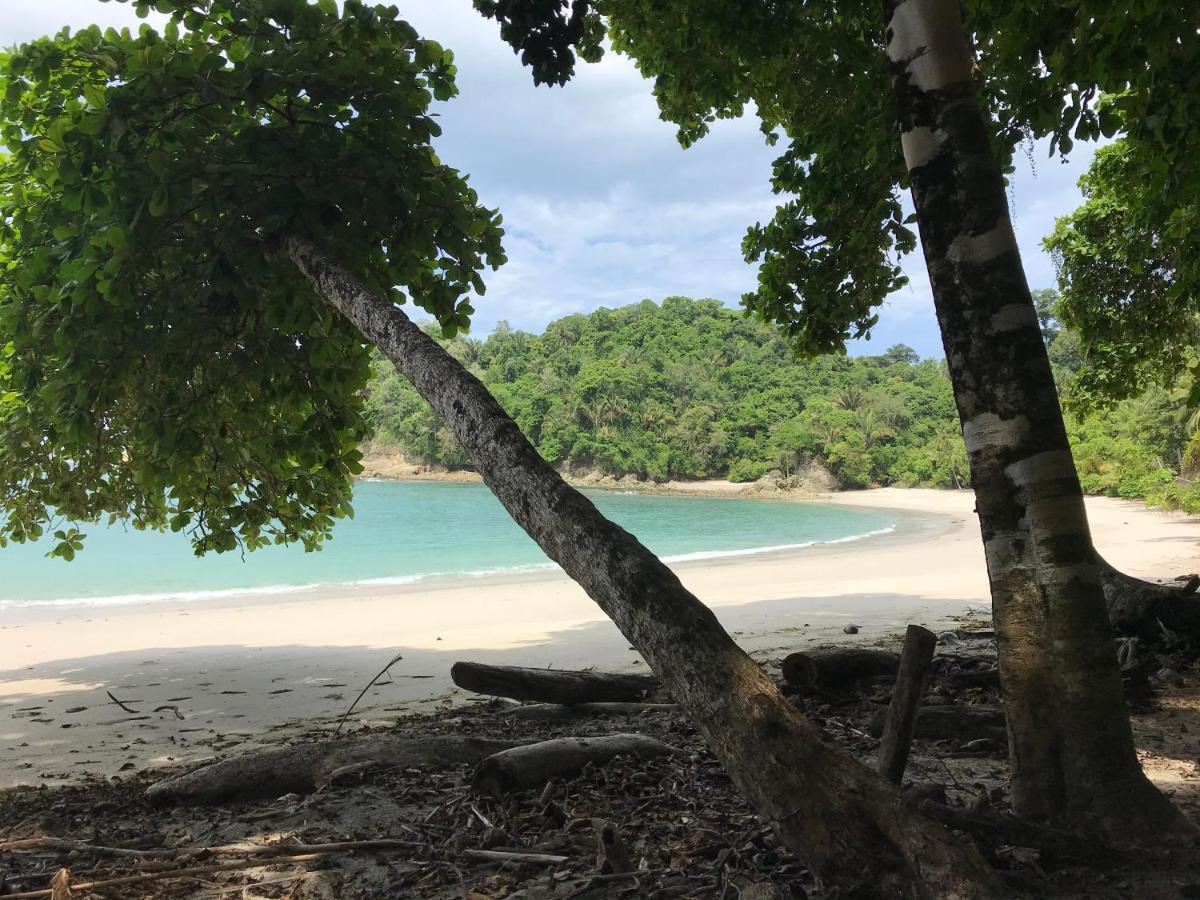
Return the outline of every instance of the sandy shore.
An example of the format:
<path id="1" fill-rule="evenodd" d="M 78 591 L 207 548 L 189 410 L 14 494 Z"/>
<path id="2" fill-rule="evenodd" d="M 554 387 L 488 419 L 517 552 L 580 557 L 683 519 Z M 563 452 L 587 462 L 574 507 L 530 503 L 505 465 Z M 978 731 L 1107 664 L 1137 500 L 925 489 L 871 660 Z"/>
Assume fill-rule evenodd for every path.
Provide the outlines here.
<path id="1" fill-rule="evenodd" d="M 466 701 L 448 680 L 449 665 L 462 658 L 541 666 L 634 669 L 645 665 L 575 584 L 555 571 L 380 587 L 361 585 L 304 594 L 226 596 L 217 601 L 118 607 L 63 607 L 4 611 L 0 629 L 0 785 L 43 782 L 205 758 L 231 747 L 256 745 L 278 733 L 325 722 L 342 713 L 372 675 L 399 653 L 389 681 L 372 688 L 352 718 L 377 723 L 432 704 Z M 835 640 L 875 641 L 900 631 L 908 621 L 937 626 L 963 614 L 988 615 L 982 553 L 970 493 L 887 490 L 832 495 L 827 502 L 889 509 L 895 513 L 896 530 L 890 534 L 793 551 L 692 561 L 675 565 L 684 583 L 708 604 L 749 653 L 771 659 L 804 645 Z M 1110 562 L 1135 575 L 1160 576 L 1200 570 L 1200 519 L 1149 511 L 1140 504 L 1093 497 L 1087 502 L 1097 544 Z M 853 639 L 841 633 L 851 621 L 862 628 Z M 108 693 L 136 712 L 126 712 L 109 699 Z"/>

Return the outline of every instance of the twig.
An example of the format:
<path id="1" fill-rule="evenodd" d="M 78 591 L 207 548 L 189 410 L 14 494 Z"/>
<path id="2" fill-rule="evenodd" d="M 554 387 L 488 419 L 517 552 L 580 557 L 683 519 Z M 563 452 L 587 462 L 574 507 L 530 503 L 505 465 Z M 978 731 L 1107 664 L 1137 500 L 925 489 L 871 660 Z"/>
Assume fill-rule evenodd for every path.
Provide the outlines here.
<path id="1" fill-rule="evenodd" d="M 50 837 L 34 837 L 0 842 L 0 852 L 25 852 L 41 850 L 57 850 L 84 853 L 90 853 L 104 856 L 141 859 L 160 858 L 165 854 L 174 853 L 178 851 L 148 850 L 140 850 L 93 845 L 81 841 Z"/>
<path id="2" fill-rule="evenodd" d="M 306 862 L 322 858 L 326 853 L 315 853 L 292 856 L 282 856 L 271 860 L 251 859 L 222 863 L 160 871 L 97 881 L 72 884 L 70 888 L 74 891 L 91 890 L 177 878 L 187 878 L 219 872 L 298 862 Z M 6 895 L 5 900 L 32 900 L 36 898 L 51 897 L 53 893 L 52 889 L 43 889 Z"/>
<path id="3" fill-rule="evenodd" d="M 556 865 L 567 861 L 569 857 L 565 856 L 548 854 L 507 851 L 479 850 L 468 849 L 461 852 L 465 857 L 483 861 L 529 863 Z"/>
<path id="4" fill-rule="evenodd" d="M 130 714 L 139 714 L 139 711 L 128 706 L 124 703 L 116 698 L 111 692 L 106 690 L 106 693 L 109 698 L 124 711 Z"/>
<path id="5" fill-rule="evenodd" d="M 470 804 L 470 811 L 478 818 L 485 828 L 489 828 L 493 827 L 493 823 L 481 812 L 475 804 Z"/>
<path id="6" fill-rule="evenodd" d="M 424 845 L 413 841 L 385 838 L 315 844 L 282 843 L 257 845 L 233 844 L 203 847 L 150 850 L 138 850 L 92 845 L 85 842 L 51 837 L 41 837 L 16 840 L 0 843 L 0 851 L 17 852 L 41 849 L 54 849 L 101 855 L 152 860 L 191 859 L 203 856 L 234 855 L 257 857 L 287 854 L 321 854 L 366 849 L 392 849 L 415 850 Z"/>
<path id="7" fill-rule="evenodd" d="M 936 761 L 940 764 L 952 781 L 957 789 L 961 792 L 967 793 L 966 789 L 961 784 L 957 779 L 952 771 L 944 760 L 939 756 Z"/>
<path id="8" fill-rule="evenodd" d="M 639 878 L 645 876 L 649 877 L 667 873 L 668 869 L 646 869 L 620 873 L 608 873 L 591 876 L 582 886 L 564 895 L 560 900 L 571 900 L 586 893 L 597 885 L 620 880 Z"/>
<path id="9" fill-rule="evenodd" d="M 216 888 L 198 893 L 196 897 L 219 897 L 227 894 L 245 891 L 248 885 L 243 884 L 237 884 L 224 887 Z M 268 885 L 298 882 L 294 873 L 277 878 L 264 879 L 255 882 L 250 886 L 257 887 Z M 291 895 L 285 893 L 285 897 Z"/>
<path id="10" fill-rule="evenodd" d="M 343 728 L 346 720 L 353 710 L 361 700 L 370 687 L 375 685 L 379 678 L 386 674 L 393 665 L 402 659 L 402 654 L 397 654 L 368 682 L 346 711 L 342 716 L 334 733 L 335 738 Z"/>

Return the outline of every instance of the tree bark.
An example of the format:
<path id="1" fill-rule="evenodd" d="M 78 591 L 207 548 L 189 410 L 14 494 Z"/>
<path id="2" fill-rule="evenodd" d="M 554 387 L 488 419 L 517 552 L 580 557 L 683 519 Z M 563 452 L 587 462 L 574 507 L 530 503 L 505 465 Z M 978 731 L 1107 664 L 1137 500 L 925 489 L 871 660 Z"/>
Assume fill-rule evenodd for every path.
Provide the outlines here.
<path id="1" fill-rule="evenodd" d="M 621 702 L 641 702 L 655 693 L 660 685 L 658 678 L 647 675 L 618 674 L 491 665 L 469 662 L 456 662 L 451 669 L 452 680 L 457 686 L 473 692 L 519 700 L 571 705 L 586 703 Z"/>
<path id="2" fill-rule="evenodd" d="M 1172 634 L 1195 647 L 1200 646 L 1200 600 L 1192 583 L 1161 584 L 1136 578 L 1118 570 L 1101 557 L 1099 562 L 1109 618 L 1114 628 L 1123 635 L 1138 637 L 1150 644 L 1169 643 L 1167 634 Z"/>
<path id="3" fill-rule="evenodd" d="M 648 736 L 636 734 L 615 734 L 592 737 L 568 737 L 552 739 L 505 750 L 483 759 L 479 764 L 474 775 L 473 786 L 480 793 L 495 797 L 522 790 L 541 787 L 552 778 L 577 775 L 587 764 L 602 765 L 620 755 L 648 758 L 679 753 L 677 749 Z"/>
<path id="4" fill-rule="evenodd" d="M 958 0 L 885 0 L 886 37 L 907 167 L 939 323 L 969 459 L 990 580 L 1008 722 L 1014 808 L 1025 818 L 1098 826 L 1112 838 L 1162 837 L 1162 830 L 1195 831 L 1144 775 L 1137 761 L 1105 607 L 1100 568 L 1091 540 L 1080 488 L 1047 357 L 1008 214 L 1002 175 L 991 154 L 989 128 L 974 92 L 972 54 L 962 24 Z"/>
<path id="5" fill-rule="evenodd" d="M 976 852 L 959 844 L 943 827 L 906 806 L 898 789 L 833 745 L 782 696 L 771 681 L 722 628 L 713 613 L 684 588 L 674 573 L 627 532 L 602 516 L 588 499 L 568 485 L 541 457 L 482 384 L 394 306 L 377 297 L 305 241 L 292 236 L 281 249 L 329 303 L 346 317 L 389 358 L 448 424 L 484 480 L 517 523 L 587 592 L 650 664 L 673 698 L 680 703 L 754 809 L 828 886 L 849 891 L 869 885 L 883 895 L 970 898 L 1003 896 L 1001 885 Z"/>
<path id="6" fill-rule="evenodd" d="M 907 762 L 917 716 L 938 638 L 930 631 L 918 625 L 908 625 L 905 641 L 891 701 L 887 711 L 878 758 L 878 769 L 883 776 L 895 784 L 901 785 Z"/>
<path id="7" fill-rule="evenodd" d="M 831 649 L 795 652 L 785 657 L 781 665 L 781 672 L 789 686 L 800 690 L 833 693 L 848 691 L 865 681 L 895 678 L 900 666 L 900 656 L 892 651 L 864 648 L 835 648 Z"/>

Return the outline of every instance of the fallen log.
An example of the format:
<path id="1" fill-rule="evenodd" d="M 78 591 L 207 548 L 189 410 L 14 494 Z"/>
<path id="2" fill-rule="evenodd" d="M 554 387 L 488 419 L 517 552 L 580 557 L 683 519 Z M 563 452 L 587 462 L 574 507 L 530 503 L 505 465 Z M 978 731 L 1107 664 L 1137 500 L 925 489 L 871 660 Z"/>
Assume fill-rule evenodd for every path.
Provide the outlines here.
<path id="1" fill-rule="evenodd" d="M 305 743 L 256 751 L 205 765 L 184 774 L 158 782 L 147 789 L 146 796 L 153 801 L 174 801 L 192 804 L 216 803 L 229 798 L 256 799 L 275 797 L 290 793 L 308 793 L 323 785 L 332 774 L 350 765 L 374 763 L 405 767 L 436 766 L 446 767 L 476 762 L 496 752 L 516 746 L 516 741 L 453 735 L 407 737 L 385 734 L 335 742 L 331 741 Z"/>
<path id="2" fill-rule="evenodd" d="M 878 759 L 878 772 L 894 784 L 901 784 L 908 757 L 920 704 L 938 638 L 930 631 L 918 625 L 908 625 L 899 669 L 890 704 L 887 710 Z"/>
<path id="3" fill-rule="evenodd" d="M 621 674 L 499 666 L 459 661 L 452 666 L 451 677 L 456 685 L 472 692 L 520 700 L 569 705 L 604 702 L 641 702 L 654 695 L 660 688 L 660 681 L 652 675 Z"/>
<path id="4" fill-rule="evenodd" d="M 832 693 L 847 691 L 866 681 L 881 679 L 894 679 L 900 667 L 900 656 L 895 652 L 863 648 L 837 648 L 791 653 L 782 662 L 782 674 L 789 686 L 799 690 Z"/>
<path id="5" fill-rule="evenodd" d="M 980 739 L 991 739 L 1007 745 L 1007 733 L 1003 710 L 999 707 L 987 706 L 930 705 L 920 709 L 914 726 L 913 737 L 928 740 L 956 740 L 962 743 Z M 887 709 L 879 709 L 873 717 L 868 730 L 872 737 L 880 738 L 883 734 L 887 713 Z"/>
<path id="6" fill-rule="evenodd" d="M 663 703 L 644 703 L 607 702 L 603 703 L 587 703 L 570 706 L 559 704 L 534 704 L 514 707 L 500 713 L 506 718 L 528 721 L 551 722 L 569 722 L 592 717 L 615 716 L 634 716 L 652 713 L 676 712 L 678 708 L 677 704 Z"/>
<path id="7" fill-rule="evenodd" d="M 575 775 L 588 764 L 602 765 L 620 754 L 648 758 L 682 752 L 651 737 L 635 734 L 616 734 L 583 738 L 559 738 L 507 749 L 483 759 L 476 769 L 473 785 L 478 793 L 495 797 L 526 789 L 540 787 L 551 778 Z"/>

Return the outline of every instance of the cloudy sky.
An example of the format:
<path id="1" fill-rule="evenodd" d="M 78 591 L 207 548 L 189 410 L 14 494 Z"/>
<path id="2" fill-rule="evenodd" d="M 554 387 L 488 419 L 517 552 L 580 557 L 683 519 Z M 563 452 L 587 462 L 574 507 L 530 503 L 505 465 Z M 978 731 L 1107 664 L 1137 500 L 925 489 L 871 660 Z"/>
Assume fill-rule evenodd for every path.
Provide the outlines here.
<path id="1" fill-rule="evenodd" d="M 719 123 L 711 135 L 686 152 L 676 144 L 673 126 L 659 120 L 650 88 L 627 59 L 610 54 L 599 65 L 585 66 L 566 88 L 536 88 L 491 24 L 473 12 L 469 0 L 392 0 L 422 33 L 455 50 L 461 96 L 441 108 L 443 159 L 468 173 L 485 203 L 503 210 L 509 264 L 488 276 L 488 294 L 478 302 L 474 333 L 483 336 L 499 319 L 535 332 L 560 315 L 674 295 L 717 298 L 733 306 L 754 283 L 754 270 L 742 261 L 738 246 L 747 226 L 770 217 L 775 203 L 767 185 L 774 151 L 764 146 L 754 119 Z M 1054 286 L 1053 268 L 1039 244 L 1056 219 L 1079 204 L 1076 181 L 1088 163 L 1086 150 L 1064 165 L 1037 147 L 1032 162 L 1022 159 L 1010 192 L 1016 230 L 1032 287 Z M 93 0 L 6 0 L 0 4 L 0 44 L 5 46 L 69 26 L 137 24 L 128 3 Z M 912 284 L 888 299 L 872 341 L 853 344 L 851 353 L 875 353 L 902 341 L 926 356 L 942 356 L 926 273 L 918 253 L 904 263 Z"/>

